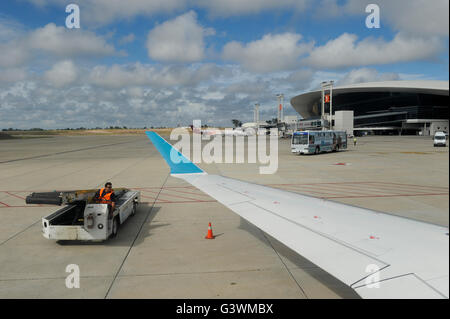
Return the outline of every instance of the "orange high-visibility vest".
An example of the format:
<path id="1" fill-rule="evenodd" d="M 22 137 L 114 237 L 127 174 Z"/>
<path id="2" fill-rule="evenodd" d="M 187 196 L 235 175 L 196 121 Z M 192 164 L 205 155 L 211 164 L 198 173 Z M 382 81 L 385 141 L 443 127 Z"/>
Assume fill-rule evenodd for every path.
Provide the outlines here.
<path id="1" fill-rule="evenodd" d="M 114 192 L 112 189 L 111 193 L 105 193 L 104 195 L 105 188 L 102 188 L 99 193 L 98 201 L 103 204 L 110 204 L 111 202 L 111 196 Z"/>

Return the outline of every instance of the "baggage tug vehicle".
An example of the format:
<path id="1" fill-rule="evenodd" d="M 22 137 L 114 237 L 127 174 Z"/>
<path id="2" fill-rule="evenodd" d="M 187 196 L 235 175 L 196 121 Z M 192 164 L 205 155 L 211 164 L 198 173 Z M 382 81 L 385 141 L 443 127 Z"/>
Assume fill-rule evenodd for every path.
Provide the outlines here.
<path id="1" fill-rule="evenodd" d="M 48 239 L 57 240 L 103 241 L 116 236 L 120 225 L 124 223 L 129 217 L 135 215 L 140 199 L 140 192 L 124 188 L 114 189 L 117 199 L 115 210 L 111 213 L 111 207 L 107 204 L 100 204 L 94 203 L 93 199 L 97 190 L 56 191 L 52 192 L 33 193 L 26 197 L 26 204 L 47 204 L 52 205 L 65 206 L 42 219 L 42 226 L 43 236 Z"/>

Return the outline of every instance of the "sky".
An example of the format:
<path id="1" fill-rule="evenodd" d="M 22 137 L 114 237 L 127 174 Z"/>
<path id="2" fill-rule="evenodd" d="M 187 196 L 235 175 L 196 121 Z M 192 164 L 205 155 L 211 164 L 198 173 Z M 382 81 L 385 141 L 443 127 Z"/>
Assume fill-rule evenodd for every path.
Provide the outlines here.
<path id="1" fill-rule="evenodd" d="M 449 0 L 126 0 L 7 0 L 0 2 L 0 128 L 88 128 L 117 126 L 136 127 L 187 126 L 197 119 L 211 126 L 232 127 L 231 120 L 252 121 L 255 102 L 260 104 L 260 119 L 276 118 L 277 94 L 283 93 L 285 97 L 285 115 L 296 115 L 289 102 L 294 96 L 317 88 L 322 81 L 334 80 L 337 86 L 356 83 L 391 80 L 449 80 Z M 80 28 L 68 28 L 66 24 L 66 6 L 72 3 L 79 6 Z M 371 13 L 365 9 L 372 2 L 380 8 L 380 28 L 367 28 L 366 19 Z"/>

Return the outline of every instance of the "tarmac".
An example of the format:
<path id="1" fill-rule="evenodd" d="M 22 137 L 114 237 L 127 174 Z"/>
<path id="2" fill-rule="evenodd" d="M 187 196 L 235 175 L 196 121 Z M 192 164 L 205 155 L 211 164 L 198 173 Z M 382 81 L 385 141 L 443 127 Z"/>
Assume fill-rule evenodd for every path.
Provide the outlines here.
<path id="1" fill-rule="evenodd" d="M 61 136 L 46 138 L 0 140 L 0 298 L 287 298 L 359 298 L 350 288 L 246 221 L 213 199 L 180 180 L 169 175 L 169 168 L 145 135 L 119 136 Z M 243 180 L 420 220 L 449 227 L 449 148 L 434 148 L 431 137 L 401 136 L 369 136 L 359 138 L 356 147 L 351 143 L 346 151 L 299 157 L 290 153 L 290 140 L 280 140 L 278 171 L 271 175 L 259 175 L 259 164 L 199 164 L 205 171 Z M 142 197 L 137 214 L 122 225 L 116 238 L 100 243 L 60 242 L 44 239 L 41 229 L 41 218 L 55 211 L 58 207 L 46 205 L 26 205 L 24 198 L 33 191 L 69 190 L 97 188 L 110 180 L 114 186 L 141 190 Z M 79 288 L 68 289 L 65 284 L 67 275 L 66 267 L 71 264 L 79 265 L 81 279 Z M 216 237 L 213 241 L 204 239 L 210 221 Z"/>

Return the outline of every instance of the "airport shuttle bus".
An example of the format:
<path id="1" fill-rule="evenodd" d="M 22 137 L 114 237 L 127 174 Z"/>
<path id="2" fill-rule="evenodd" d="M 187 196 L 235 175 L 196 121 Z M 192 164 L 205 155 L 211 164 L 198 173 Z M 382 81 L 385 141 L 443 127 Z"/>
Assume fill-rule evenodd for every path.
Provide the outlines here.
<path id="1" fill-rule="evenodd" d="M 347 135 L 345 131 L 298 131 L 293 133 L 291 141 L 291 152 L 298 154 L 318 154 L 322 152 L 330 152 L 342 150 L 347 148 Z"/>

